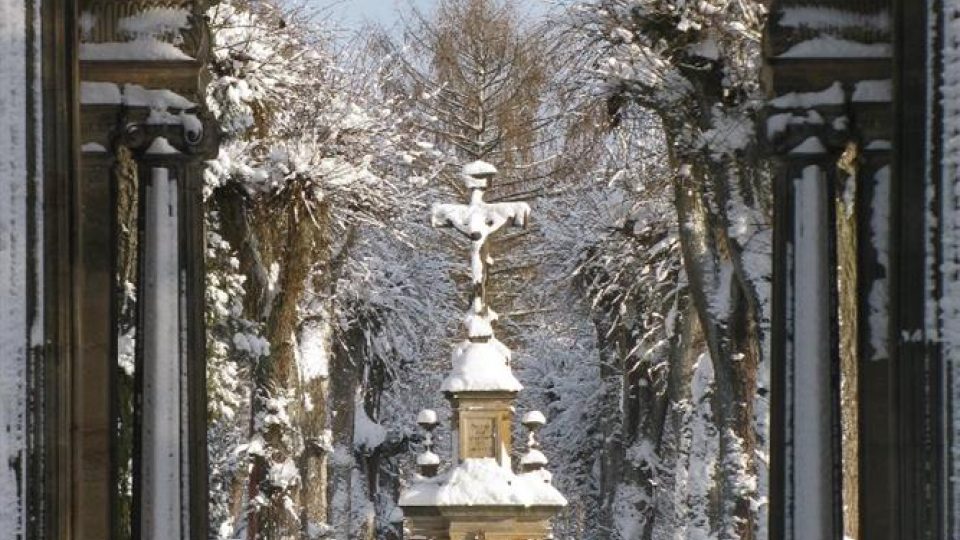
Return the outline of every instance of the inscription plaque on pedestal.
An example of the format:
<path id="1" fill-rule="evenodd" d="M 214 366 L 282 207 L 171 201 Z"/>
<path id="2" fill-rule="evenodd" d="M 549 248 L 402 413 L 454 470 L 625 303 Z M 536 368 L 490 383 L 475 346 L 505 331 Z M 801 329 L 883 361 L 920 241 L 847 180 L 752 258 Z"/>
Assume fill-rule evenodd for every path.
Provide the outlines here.
<path id="1" fill-rule="evenodd" d="M 495 437 L 496 423 L 495 419 L 487 418 L 479 418 L 465 420 L 465 446 L 462 458 L 496 458 L 496 452 Z"/>

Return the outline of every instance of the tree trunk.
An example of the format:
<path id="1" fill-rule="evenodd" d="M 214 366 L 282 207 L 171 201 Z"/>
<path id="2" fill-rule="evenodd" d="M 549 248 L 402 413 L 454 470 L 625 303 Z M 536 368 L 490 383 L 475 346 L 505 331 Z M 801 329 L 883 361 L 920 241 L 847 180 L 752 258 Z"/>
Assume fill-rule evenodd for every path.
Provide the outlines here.
<path id="1" fill-rule="evenodd" d="M 298 413 L 295 422 L 303 437 L 304 447 L 297 464 L 301 479 L 300 517 L 303 536 L 308 539 L 318 538 L 327 533 L 330 508 L 328 495 L 330 458 L 333 447 L 330 417 L 335 410 L 330 408 L 330 365 L 327 374 L 311 373 L 301 379 Z M 309 302 L 304 310 L 309 317 L 301 322 L 301 331 L 312 325 L 311 332 L 320 333 L 312 339 L 323 339 L 321 350 L 328 356 L 323 360 L 329 362 L 335 354 L 333 312 L 334 314 L 333 296 L 336 283 L 328 235 L 332 210 L 328 202 L 323 201 L 314 210 L 313 218 L 318 230 L 313 250 L 311 287 L 316 299 Z"/>
<path id="2" fill-rule="evenodd" d="M 268 415 L 284 416 L 286 405 L 284 400 L 295 405 L 296 392 L 290 390 L 299 388 L 299 379 L 295 356 L 295 333 L 297 329 L 299 304 L 311 267 L 316 230 L 310 218 L 302 195 L 296 186 L 291 186 L 286 203 L 286 233 L 278 283 L 279 290 L 273 300 L 265 332 L 271 347 L 269 358 L 259 363 L 254 373 L 254 419 L 258 424 Z M 285 487 L 273 485 L 268 475 L 270 468 L 299 457 L 301 441 L 293 426 L 279 422 L 266 426 L 253 426 L 261 429 L 268 455 L 255 456 L 250 479 L 251 488 L 267 498 L 268 503 L 251 512 L 248 534 L 250 540 L 261 538 L 294 538 L 300 534 L 299 513 L 290 509 L 300 509 L 298 484 Z M 296 418 L 296 407 L 291 405 L 289 417 Z"/>
<path id="3" fill-rule="evenodd" d="M 299 424 L 304 438 L 304 450 L 298 462 L 302 485 L 301 494 L 301 519 L 303 531 L 306 538 L 312 539 L 320 528 L 327 523 L 328 513 L 327 487 L 328 483 L 328 455 L 331 448 L 330 433 L 327 427 L 327 417 L 326 413 L 328 394 L 328 378 L 319 377 L 311 381 L 304 381 L 302 389 L 306 401 L 312 405 L 312 409 L 304 408 Z"/>
<path id="4" fill-rule="evenodd" d="M 694 164 L 689 175 L 680 175 L 675 190 L 681 243 L 691 296 L 706 337 L 706 342 L 714 367 L 715 385 L 713 400 L 720 438 L 717 478 L 719 485 L 718 497 L 710 509 L 714 529 L 723 536 L 734 535 L 744 540 L 753 538 L 755 526 L 751 503 L 755 488 L 755 466 L 756 435 L 753 426 L 753 412 L 757 369 L 760 359 L 760 337 L 753 288 L 743 273 L 737 250 L 729 236 L 726 221 L 709 210 L 705 185 L 727 185 L 730 179 L 727 175 L 711 178 L 707 174 L 722 174 Z M 723 199 L 716 204 L 724 208 Z"/>
<path id="5" fill-rule="evenodd" d="M 356 464 L 354 453 L 354 428 L 356 400 L 359 380 L 355 360 L 363 349 L 364 332 L 356 328 L 351 328 L 335 342 L 330 366 L 331 382 L 331 426 L 333 437 L 333 456 L 329 462 L 328 473 L 329 482 L 328 487 L 328 522 L 333 528 L 337 539 L 353 538 L 351 518 L 353 510 L 352 499 L 354 490 L 353 477 Z"/>

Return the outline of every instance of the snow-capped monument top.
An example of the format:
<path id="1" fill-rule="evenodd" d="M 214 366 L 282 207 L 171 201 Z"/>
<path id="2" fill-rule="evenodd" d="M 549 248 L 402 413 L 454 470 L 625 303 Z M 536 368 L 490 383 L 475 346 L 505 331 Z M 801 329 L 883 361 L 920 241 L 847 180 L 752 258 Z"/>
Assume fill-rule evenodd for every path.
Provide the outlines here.
<path id="1" fill-rule="evenodd" d="M 499 341 L 491 337 L 487 341 L 481 342 L 466 340 L 460 343 L 454 350 L 451 356 L 453 369 L 444 381 L 441 388 L 444 392 L 491 391 L 520 392 L 522 386 L 512 373 L 510 366 L 511 351 Z"/>
<path id="2" fill-rule="evenodd" d="M 464 319 L 465 338 L 454 347 L 451 356 L 452 369 L 440 388 L 451 404 L 453 453 L 450 467 L 441 473 L 442 462 L 433 451 L 432 431 L 437 427 L 432 411 L 421 414 L 435 421 L 420 424 L 427 432 L 424 452 L 417 457 L 419 474 L 402 494 L 399 503 L 405 514 L 406 528 L 415 536 L 441 539 L 473 537 L 478 532 L 495 533 L 497 537 L 550 538 L 549 520 L 567 501 L 553 486 L 547 460 L 533 434 L 546 420 L 540 412 L 530 411 L 524 417 L 524 425 L 530 432 L 527 450 L 514 465 L 511 458 L 514 402 L 522 386 L 512 373 L 510 349 L 496 339 L 493 326 L 499 315 L 486 304 L 485 286 L 492 260 L 487 253 L 486 240 L 507 223 L 524 227 L 531 212 L 529 205 L 521 202 L 490 204 L 483 201 L 484 193 L 498 170 L 492 164 L 477 161 L 464 166 L 462 177 L 471 194 L 467 204 L 435 204 L 431 213 L 431 224 L 455 228 L 470 240 L 472 291 Z"/>

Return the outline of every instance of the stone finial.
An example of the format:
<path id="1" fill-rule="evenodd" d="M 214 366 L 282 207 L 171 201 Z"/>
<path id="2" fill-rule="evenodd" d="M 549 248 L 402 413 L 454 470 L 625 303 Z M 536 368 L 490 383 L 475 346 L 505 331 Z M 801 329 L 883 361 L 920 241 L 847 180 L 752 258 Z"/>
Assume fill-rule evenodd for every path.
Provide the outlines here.
<path id="1" fill-rule="evenodd" d="M 522 418 L 521 422 L 527 429 L 536 430 L 545 425 L 546 421 L 545 417 L 541 411 L 534 410 L 526 413 Z"/>
<path id="2" fill-rule="evenodd" d="M 440 464 L 440 459 L 438 455 L 433 452 L 434 442 L 432 433 L 438 427 L 439 423 L 437 413 L 430 409 L 425 409 L 420 411 L 417 417 L 417 423 L 426 433 L 424 444 L 425 450 L 417 456 L 417 463 L 420 475 L 427 477 L 432 477 L 436 475 Z"/>
<path id="3" fill-rule="evenodd" d="M 528 472 L 545 468 L 548 463 L 548 458 L 540 451 L 540 444 L 536 437 L 536 433 L 546 422 L 544 415 L 539 411 L 535 410 L 526 413 L 523 417 L 521 421 L 525 428 L 528 429 L 527 451 L 521 457 L 520 465 L 523 472 Z"/>

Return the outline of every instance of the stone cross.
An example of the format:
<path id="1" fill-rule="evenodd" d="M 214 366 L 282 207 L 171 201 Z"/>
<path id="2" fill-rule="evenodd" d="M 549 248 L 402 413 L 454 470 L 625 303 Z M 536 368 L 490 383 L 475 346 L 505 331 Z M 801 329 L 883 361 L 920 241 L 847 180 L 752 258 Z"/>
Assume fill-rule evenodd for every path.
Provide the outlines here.
<path id="1" fill-rule="evenodd" d="M 485 243 L 488 237 L 509 222 L 515 226 L 525 226 L 531 211 L 529 205 L 523 202 L 487 203 L 483 200 L 484 194 L 497 170 L 493 165 L 478 160 L 463 167 L 462 177 L 465 185 L 470 192 L 469 202 L 465 204 L 435 204 L 432 209 L 431 222 L 433 226 L 452 227 L 471 239 L 471 259 L 472 291 L 470 301 L 471 312 L 465 320 L 470 340 L 486 340 L 493 336 L 489 326 L 489 322 L 496 319 L 496 314 L 487 308 L 485 287 L 488 265 L 493 261 L 486 255 Z"/>
<path id="2" fill-rule="evenodd" d="M 402 493 L 399 502 L 404 514 L 405 537 L 413 539 L 460 540 L 473 539 L 510 540 L 519 538 L 537 540 L 552 538 L 549 519 L 568 503 L 551 484 L 547 461 L 534 434 L 529 436 L 527 452 L 521 457 L 518 472 L 511 457 L 513 420 L 517 395 L 523 388 L 511 370 L 511 350 L 494 336 L 492 324 L 498 316 L 486 305 L 485 281 L 491 260 L 486 256 L 485 245 L 487 238 L 509 223 L 524 226 L 530 214 L 530 206 L 521 202 L 489 204 L 482 199 L 497 168 L 484 162 L 475 162 L 463 167 L 463 181 L 470 192 L 468 204 L 437 204 L 432 208 L 431 221 L 434 226 L 453 227 L 471 240 L 471 299 L 464 320 L 468 337 L 454 346 L 451 355 L 451 370 L 441 385 L 441 391 L 450 403 L 452 455 L 450 467 L 440 472 L 440 458 L 434 454 L 432 437 L 428 437 L 425 451 L 417 456 L 418 476 L 409 488 Z M 421 412 L 418 422 L 429 435 L 436 427 L 436 414 L 430 410 Z M 524 417 L 524 425 L 533 432 L 546 422 L 542 413 L 532 411 Z"/>

